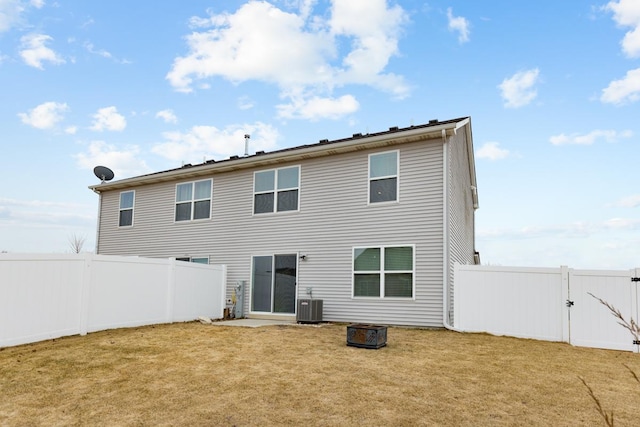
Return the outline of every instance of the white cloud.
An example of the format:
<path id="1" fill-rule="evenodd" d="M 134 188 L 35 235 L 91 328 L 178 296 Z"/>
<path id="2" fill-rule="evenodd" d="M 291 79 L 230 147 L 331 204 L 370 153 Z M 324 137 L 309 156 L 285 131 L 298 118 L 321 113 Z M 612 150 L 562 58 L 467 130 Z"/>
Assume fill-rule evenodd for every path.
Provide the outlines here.
<path id="1" fill-rule="evenodd" d="M 105 130 L 114 131 L 123 131 L 126 127 L 126 121 L 125 117 L 118 113 L 116 106 L 111 106 L 99 109 L 95 115 L 93 115 L 94 120 L 90 129 L 96 131 L 101 131 Z"/>
<path id="2" fill-rule="evenodd" d="M 625 77 L 619 80 L 612 81 L 607 88 L 603 89 L 600 100 L 605 103 L 619 104 L 623 104 L 627 102 L 634 102 L 640 99 L 640 68 L 638 68 L 627 72 Z"/>
<path id="3" fill-rule="evenodd" d="M 234 14 L 210 15 L 208 25 L 215 28 L 202 32 L 195 32 L 186 37 L 190 52 L 188 56 L 176 58 L 167 78 L 177 91 L 192 91 L 191 85 L 195 79 L 219 76 L 235 82 L 253 79 L 276 83 L 283 86 L 318 83 L 327 78 L 326 71 L 323 76 L 324 55 L 333 54 L 333 48 L 328 34 L 316 34 L 305 32 L 303 20 L 297 15 L 285 12 L 266 2 L 247 2 Z"/>
<path id="4" fill-rule="evenodd" d="M 539 69 L 535 68 L 530 70 L 518 72 L 511 77 L 504 79 L 502 83 L 498 86 L 501 91 L 501 95 L 505 102 L 505 107 L 510 108 L 518 108 L 527 105 L 537 97 L 537 92 L 534 87 L 537 82 L 538 84 L 539 73 Z"/>
<path id="5" fill-rule="evenodd" d="M 628 208 L 632 208 L 639 207 L 640 205 L 640 194 L 636 194 L 624 198 L 615 203 L 616 206 Z"/>
<path id="6" fill-rule="evenodd" d="M 65 134 L 66 133 L 72 135 L 76 134 L 78 129 L 77 126 L 69 126 L 64 129 Z"/>
<path id="7" fill-rule="evenodd" d="M 83 45 L 88 52 L 108 59 L 112 59 L 113 57 L 111 53 L 103 49 L 100 49 L 96 50 L 93 44 L 89 42 L 85 42 L 84 45 Z"/>
<path id="8" fill-rule="evenodd" d="M 586 134 L 578 134 L 576 133 L 569 135 L 563 133 L 550 137 L 549 141 L 554 145 L 565 145 L 569 144 L 580 145 L 590 145 L 594 143 L 599 139 L 602 139 L 610 143 L 616 142 L 622 138 L 629 138 L 633 136 L 633 132 L 629 130 L 619 132 L 614 130 L 594 130 Z"/>
<path id="9" fill-rule="evenodd" d="M 90 18 L 84 22 L 83 23 L 80 28 L 84 29 L 95 24 L 95 20 L 92 18 Z"/>
<path id="10" fill-rule="evenodd" d="M 624 28 L 630 27 L 630 30 L 626 33 L 621 42 L 622 50 L 628 58 L 640 58 L 640 2 L 637 0 L 621 0 L 617 1 L 611 1 L 602 8 L 613 13 L 613 18 L 617 25 Z M 603 103 L 620 104 L 634 102 L 640 99 L 640 67 L 627 72 L 624 78 L 617 80 L 613 80 L 602 92 L 600 99 Z"/>
<path id="11" fill-rule="evenodd" d="M 54 128 L 56 124 L 64 119 L 63 113 L 69 110 L 67 103 L 45 102 L 32 109 L 27 113 L 19 113 L 18 115 L 23 123 L 39 129 L 50 129 Z"/>
<path id="12" fill-rule="evenodd" d="M 62 208 L 70 210 L 80 208 L 85 206 L 77 203 L 60 202 L 56 202 L 37 200 L 23 200 L 7 198 L 0 198 L 0 205 L 6 206 L 17 207 L 27 207 L 38 208 L 42 207 L 49 208 Z"/>
<path id="13" fill-rule="evenodd" d="M 318 97 L 306 98 L 294 98 L 290 104 L 277 105 L 279 118 L 316 120 L 319 119 L 337 119 L 345 115 L 353 113 L 359 109 L 359 103 L 352 95 L 345 95 L 338 98 L 322 98 Z"/>
<path id="14" fill-rule="evenodd" d="M 166 123 L 177 123 L 177 118 L 172 109 L 166 109 L 164 110 L 158 111 L 155 116 L 157 118 L 161 118 Z"/>
<path id="15" fill-rule="evenodd" d="M 279 135 L 276 129 L 267 124 L 259 122 L 252 124 L 234 125 L 221 129 L 211 126 L 195 126 L 185 133 L 181 132 L 168 132 L 162 133 L 166 141 L 156 144 L 151 151 L 158 155 L 176 162 L 198 163 L 202 162 L 203 158 L 221 160 L 233 155 L 244 155 L 244 134 L 250 134 L 250 154 L 260 150 L 269 151 L 277 148 L 277 140 Z"/>
<path id="16" fill-rule="evenodd" d="M 300 10 L 291 12 L 280 9 L 265 1 L 251 1 L 243 5 L 234 13 L 212 14 L 207 18 L 192 18 L 191 25 L 199 29 L 186 37 L 189 50 L 187 55 L 176 58 L 166 78 L 177 91 L 191 92 L 195 82 L 212 77 L 220 77 L 235 83 L 251 80 L 267 82 L 279 86 L 283 98 L 332 98 L 333 88 L 351 84 L 367 85 L 389 93 L 396 98 L 406 97 L 410 91 L 402 76 L 384 72 L 391 57 L 398 54 L 398 41 L 402 26 L 407 20 L 405 12 L 398 6 L 388 7 L 385 0 L 334 1 L 328 18 L 311 14 L 315 1 L 293 2 Z"/>
<path id="17" fill-rule="evenodd" d="M 241 96 L 243 97 L 238 98 L 238 108 L 242 110 L 246 110 L 250 109 L 254 107 L 254 103 L 252 99 L 250 97 L 246 96 Z"/>
<path id="18" fill-rule="evenodd" d="M 640 2 L 637 0 L 621 0 L 617 1 L 611 1 L 603 8 L 614 13 L 613 20 L 621 27 L 632 27 L 625 35 L 621 42 L 622 50 L 628 57 L 633 58 L 640 57 Z"/>
<path id="19" fill-rule="evenodd" d="M 23 16 L 25 11 L 30 7 L 34 7 L 38 9 L 42 8 L 45 4 L 45 0 L 32 0 L 28 1 L 22 0 L 0 0 L 0 33 L 5 32 L 16 26 L 22 26 L 25 24 Z"/>
<path id="20" fill-rule="evenodd" d="M 94 45 L 87 41 L 83 45 L 88 52 L 92 54 L 97 55 L 121 64 L 130 64 L 131 62 L 125 59 L 119 59 L 113 56 L 109 51 L 102 49 L 96 49 Z"/>
<path id="21" fill-rule="evenodd" d="M 604 227 L 611 229 L 634 230 L 640 228 L 640 219 L 615 218 L 613 218 L 604 222 Z"/>
<path id="22" fill-rule="evenodd" d="M 458 32 L 458 40 L 461 44 L 469 41 L 470 27 L 470 23 L 466 18 L 453 16 L 452 12 L 452 8 L 447 8 L 448 28 L 449 30 Z"/>
<path id="23" fill-rule="evenodd" d="M 640 26 L 636 26 L 633 31 L 627 32 L 622 42 L 623 50 L 629 57 L 636 58 L 640 57 Z"/>
<path id="24" fill-rule="evenodd" d="M 345 1 L 333 0 L 329 30 L 334 37 L 332 41 L 335 49 L 342 39 L 334 39 L 342 36 L 351 42 L 351 51 L 343 58 L 342 62 L 345 67 L 338 70 L 333 70 L 337 75 L 334 84 L 367 84 L 382 90 L 392 93 L 394 97 L 403 98 L 408 95 L 409 89 L 400 76 L 382 73 L 391 57 L 398 54 L 398 42 L 403 24 L 408 21 L 407 15 L 401 7 L 397 5 L 389 8 L 385 0 L 359 0 Z"/>
<path id="25" fill-rule="evenodd" d="M 503 159 L 509 156 L 509 150 L 501 149 L 498 142 L 487 142 L 481 147 L 476 151 L 475 156 L 480 159 L 486 159 L 494 161 Z"/>
<path id="26" fill-rule="evenodd" d="M 25 8 L 21 0 L 0 0 L 0 33 L 7 31 L 17 24 L 21 21 L 21 15 Z"/>
<path id="27" fill-rule="evenodd" d="M 30 66 L 40 69 L 44 69 L 42 64 L 45 60 L 54 64 L 61 64 L 66 62 L 62 57 L 53 50 L 46 46 L 47 43 L 53 40 L 53 38 L 44 34 L 32 33 L 21 37 L 21 46 L 20 55 L 25 63 Z"/>
<path id="28" fill-rule="evenodd" d="M 18 229 L 30 228 L 51 230 L 53 228 L 65 228 L 68 230 L 68 226 L 91 226 L 95 225 L 95 215 L 93 206 L 78 203 L 58 202 L 54 202 L 39 200 L 23 200 L 4 198 L 0 198 L 0 227 L 5 228 L 3 231 L 3 236 L 12 231 Z"/>
<path id="29" fill-rule="evenodd" d="M 525 226 L 518 229 L 482 229 L 477 232 L 477 236 L 481 239 L 491 238 L 524 239 L 548 237 L 567 238 L 586 238 L 597 234 L 604 233 L 614 230 L 635 230 L 640 229 L 640 219 L 632 218 L 611 218 L 611 219 L 595 222 L 576 221 L 576 222 L 564 224 L 550 224 Z"/>
<path id="30" fill-rule="evenodd" d="M 73 156 L 76 160 L 78 165 L 81 169 L 92 169 L 98 165 L 103 165 L 108 167 L 113 170 L 117 179 L 149 173 L 150 169 L 144 161 L 136 158 L 140 152 L 139 147 L 134 146 L 119 150 L 115 146 L 107 144 L 103 141 L 92 141 L 87 148 L 86 153 L 79 153 Z"/>

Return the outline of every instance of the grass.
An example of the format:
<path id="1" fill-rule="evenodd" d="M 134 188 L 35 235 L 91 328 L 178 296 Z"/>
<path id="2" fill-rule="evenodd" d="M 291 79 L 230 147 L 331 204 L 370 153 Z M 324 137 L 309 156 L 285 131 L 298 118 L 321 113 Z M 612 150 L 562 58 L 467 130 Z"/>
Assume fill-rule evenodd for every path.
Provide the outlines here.
<path id="1" fill-rule="evenodd" d="M 546 426 L 600 425 L 604 424 L 580 378 L 588 382 L 604 406 L 615 414 L 616 426 L 636 425 L 640 390 L 629 370 L 640 371 L 640 358 L 634 353 L 572 347 L 566 344 L 436 330 L 393 328 L 388 329 L 388 346 L 375 351 L 346 346 L 346 326 L 336 324 L 250 328 L 206 325 L 195 322 L 106 331 L 21 346 L 0 349 L 0 426 L 98 425 L 119 426 L 211 426 L 319 425 L 326 426 L 365 425 Z"/>

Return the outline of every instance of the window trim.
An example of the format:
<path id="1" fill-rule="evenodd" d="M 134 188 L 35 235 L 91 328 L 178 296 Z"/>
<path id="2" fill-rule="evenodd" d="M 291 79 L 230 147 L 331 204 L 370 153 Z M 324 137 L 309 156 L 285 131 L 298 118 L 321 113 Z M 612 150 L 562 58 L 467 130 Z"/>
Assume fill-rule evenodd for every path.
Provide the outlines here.
<path id="1" fill-rule="evenodd" d="M 213 178 L 209 178 L 205 179 L 176 183 L 174 191 L 174 212 L 173 219 L 174 223 L 181 223 L 210 220 L 212 218 L 213 196 Z M 195 183 L 210 181 L 210 193 L 208 198 L 202 198 L 196 199 L 195 194 Z M 194 219 L 195 211 L 195 202 L 206 201 L 207 199 L 209 203 L 208 217 L 204 218 Z M 191 210 L 190 219 L 178 220 L 176 218 L 176 212 L 178 204 L 185 204 L 190 202 Z M 187 184 L 191 184 L 191 200 L 178 202 L 178 186 Z"/>
<path id="2" fill-rule="evenodd" d="M 384 205 L 396 203 L 400 203 L 400 150 L 396 149 L 397 150 L 389 150 L 380 152 L 370 153 L 368 156 L 368 163 L 367 196 L 367 205 Z M 371 178 L 371 158 L 375 156 L 380 155 L 386 154 L 396 152 L 396 175 L 390 175 L 386 176 Z M 371 200 L 371 182 L 375 180 L 387 179 L 390 178 L 396 178 L 396 199 L 387 201 L 373 202 Z"/>
<path id="3" fill-rule="evenodd" d="M 134 223 L 134 219 L 135 199 L 136 199 L 135 194 L 135 190 L 126 190 L 128 191 L 123 191 L 119 193 L 119 199 L 118 222 L 118 228 L 126 228 L 133 227 Z M 132 204 L 130 208 L 122 208 L 122 193 L 132 193 L 133 197 Z M 127 225 L 120 225 L 121 211 L 128 211 L 129 209 L 131 212 L 131 224 Z"/>
<path id="4" fill-rule="evenodd" d="M 252 203 L 252 215 L 255 216 L 292 213 L 300 211 L 301 179 L 301 164 L 285 166 L 279 168 L 275 168 L 258 170 L 253 172 L 252 193 L 253 194 Z M 298 168 L 297 187 L 289 187 L 281 189 L 278 188 L 278 181 L 279 171 L 285 169 L 291 169 L 294 168 Z M 292 191 L 293 190 L 297 190 L 297 208 L 295 209 L 280 211 L 278 209 L 278 194 L 282 192 Z M 256 175 L 259 173 L 268 172 L 270 171 L 274 171 L 274 177 L 273 190 L 265 191 L 256 191 Z M 263 194 L 271 194 L 272 192 L 274 196 L 273 201 L 273 210 L 269 212 L 256 212 L 256 195 Z"/>
<path id="5" fill-rule="evenodd" d="M 353 246 L 351 253 L 352 257 L 351 264 L 351 299 L 376 300 L 394 300 L 407 301 L 416 299 L 416 248 L 415 244 L 403 244 L 377 245 L 373 244 L 369 245 L 365 245 Z M 412 273 L 412 295 L 409 297 L 400 297 L 396 296 L 390 297 L 385 296 L 385 273 Z M 385 254 L 385 249 L 390 248 L 399 248 L 402 247 L 412 247 L 412 270 L 385 270 L 384 260 Z M 355 278 L 356 274 L 380 274 L 380 292 L 379 296 L 355 296 Z M 369 270 L 356 272 L 355 267 L 355 253 L 357 249 L 380 249 L 380 270 Z"/>

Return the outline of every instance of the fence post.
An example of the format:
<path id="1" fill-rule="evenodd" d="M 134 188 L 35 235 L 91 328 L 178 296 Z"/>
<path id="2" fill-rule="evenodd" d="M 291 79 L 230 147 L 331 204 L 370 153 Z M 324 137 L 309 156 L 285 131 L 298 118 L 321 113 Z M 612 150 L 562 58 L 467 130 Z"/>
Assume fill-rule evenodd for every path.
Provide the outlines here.
<path id="1" fill-rule="evenodd" d="M 638 286 L 639 282 L 635 281 L 631 281 L 631 316 L 634 321 L 639 323 L 639 316 L 638 318 L 640 303 L 639 299 Z M 630 279 L 636 278 L 640 277 L 640 268 L 630 269 Z M 637 344 L 633 346 L 633 352 L 638 353 L 640 352 L 640 345 Z"/>
<path id="2" fill-rule="evenodd" d="M 570 308 L 567 303 L 570 299 L 570 269 L 566 266 L 560 266 L 561 282 L 561 299 L 560 304 L 562 304 L 562 341 L 569 343 L 571 342 L 571 319 Z"/>
<path id="3" fill-rule="evenodd" d="M 220 294 L 221 299 L 220 302 L 221 306 L 220 307 L 220 317 L 224 319 L 224 309 L 226 306 L 227 283 L 227 268 L 226 264 L 221 265 L 222 270 L 220 276 L 221 283 L 220 284 L 221 289 Z"/>
<path id="4" fill-rule="evenodd" d="M 83 257 L 84 261 L 82 267 L 81 301 L 80 302 L 80 326 L 79 331 L 82 336 L 86 335 L 88 331 L 88 324 L 90 300 L 92 277 L 92 273 L 91 269 L 92 265 L 92 254 L 85 254 Z"/>
<path id="5" fill-rule="evenodd" d="M 444 312 L 443 322 L 447 323 L 453 327 L 460 327 L 460 319 L 462 316 L 459 301 L 460 294 L 465 290 L 466 284 L 463 284 L 461 278 L 461 266 L 457 261 L 454 265 L 453 294 L 453 307 L 447 305 L 448 298 L 444 298 L 444 304 L 443 308 Z M 453 322 L 451 322 L 451 311 L 453 311 Z"/>
<path id="6" fill-rule="evenodd" d="M 176 260 L 174 256 L 168 260 L 168 272 L 167 289 L 167 293 L 166 320 L 167 323 L 173 323 L 174 317 L 175 292 L 176 270 Z"/>

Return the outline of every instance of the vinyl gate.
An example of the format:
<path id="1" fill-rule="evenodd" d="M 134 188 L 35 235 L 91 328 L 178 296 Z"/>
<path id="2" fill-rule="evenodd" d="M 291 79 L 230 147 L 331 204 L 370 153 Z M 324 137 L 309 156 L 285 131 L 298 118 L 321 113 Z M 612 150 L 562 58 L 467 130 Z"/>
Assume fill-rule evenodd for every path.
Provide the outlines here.
<path id="1" fill-rule="evenodd" d="M 466 332 L 487 332 L 492 334 L 555 341 L 562 341 L 579 346 L 640 352 L 640 348 L 630 331 L 619 325 L 618 320 L 608 308 L 589 294 L 594 295 L 615 307 L 627 321 L 638 320 L 639 295 L 638 290 L 639 282 L 632 279 L 640 277 L 640 269 L 620 271 L 576 270 L 565 267 L 555 268 L 526 268 L 455 265 L 453 327 Z"/>
<path id="2" fill-rule="evenodd" d="M 590 295 L 594 295 L 610 304 L 621 312 L 624 318 L 628 321 L 632 318 L 638 322 L 638 282 L 631 281 L 631 277 L 638 277 L 635 271 L 595 271 L 569 270 L 569 301 L 574 303 L 569 310 L 570 320 L 570 344 L 578 346 L 591 347 L 631 351 L 638 352 L 638 345 L 633 344 L 634 339 L 630 331 L 619 325 L 613 314 L 602 304 Z"/>

